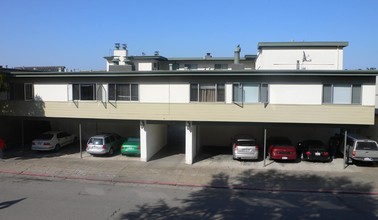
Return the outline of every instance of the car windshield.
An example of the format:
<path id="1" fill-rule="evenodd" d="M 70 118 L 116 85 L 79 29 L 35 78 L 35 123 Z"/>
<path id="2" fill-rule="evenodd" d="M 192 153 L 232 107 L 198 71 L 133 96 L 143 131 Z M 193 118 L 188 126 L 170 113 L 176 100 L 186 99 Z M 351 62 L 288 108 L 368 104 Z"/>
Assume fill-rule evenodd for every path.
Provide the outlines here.
<path id="1" fill-rule="evenodd" d="M 140 142 L 140 139 L 138 138 L 129 138 L 128 137 L 127 142 Z"/>
<path id="2" fill-rule="evenodd" d="M 38 136 L 37 135 L 36 139 L 41 140 L 51 140 L 52 139 L 54 135 L 52 134 L 42 134 Z"/>
<path id="3" fill-rule="evenodd" d="M 101 138 L 90 138 L 90 141 L 89 139 L 88 144 L 101 145 L 103 145 L 103 139 Z"/>
<path id="4" fill-rule="evenodd" d="M 358 142 L 356 148 L 358 150 L 378 150 L 378 148 L 376 142 L 366 141 L 368 142 Z"/>
<path id="5" fill-rule="evenodd" d="M 254 140 L 237 140 L 236 143 L 237 145 L 242 146 L 247 146 L 256 145 L 256 141 Z"/>

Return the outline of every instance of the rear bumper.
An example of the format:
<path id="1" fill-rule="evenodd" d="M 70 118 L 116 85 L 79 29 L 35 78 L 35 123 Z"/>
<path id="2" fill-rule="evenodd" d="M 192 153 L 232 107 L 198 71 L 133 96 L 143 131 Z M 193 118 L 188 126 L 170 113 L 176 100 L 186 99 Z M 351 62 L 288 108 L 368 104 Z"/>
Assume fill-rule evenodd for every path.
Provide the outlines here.
<path id="1" fill-rule="evenodd" d="M 54 146 L 44 146 L 36 145 L 32 145 L 31 149 L 33 150 L 40 151 L 49 151 L 54 150 Z"/>
<path id="2" fill-rule="evenodd" d="M 296 154 L 273 154 L 269 157 L 271 157 L 271 159 L 276 160 L 296 160 L 297 158 Z"/>
<path id="3" fill-rule="evenodd" d="M 236 153 L 234 151 L 233 156 L 234 158 L 243 159 L 252 159 L 250 160 L 258 159 L 258 152 L 249 154 L 246 154 Z"/>
<path id="4" fill-rule="evenodd" d="M 136 156 L 140 155 L 140 151 L 136 150 L 122 149 L 121 150 L 121 154 L 125 155 L 129 155 Z"/>
<path id="5" fill-rule="evenodd" d="M 304 160 L 315 161 L 330 161 L 331 159 L 331 157 L 317 156 L 308 156 L 304 155 L 303 158 Z"/>
<path id="6" fill-rule="evenodd" d="M 368 162 L 378 162 L 378 158 L 374 157 L 352 157 L 350 158 L 357 161 Z"/>
<path id="7" fill-rule="evenodd" d="M 87 149 L 86 152 L 90 154 L 100 155 L 105 154 L 109 153 L 105 150 L 107 149 L 100 149 L 102 150 L 98 149 Z"/>

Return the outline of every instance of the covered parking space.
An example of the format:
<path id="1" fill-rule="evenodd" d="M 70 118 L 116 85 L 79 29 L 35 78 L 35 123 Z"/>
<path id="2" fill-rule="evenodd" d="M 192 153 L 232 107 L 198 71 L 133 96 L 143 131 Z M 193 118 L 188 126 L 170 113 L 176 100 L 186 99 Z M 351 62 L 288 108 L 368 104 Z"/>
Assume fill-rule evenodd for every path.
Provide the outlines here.
<path id="1" fill-rule="evenodd" d="M 10 149 L 7 149 L 13 154 L 22 154 L 27 152 L 31 152 L 31 141 L 38 135 L 47 131 L 65 131 L 78 137 L 79 142 L 60 149 L 66 153 L 72 154 L 80 152 L 80 158 L 85 150 L 85 144 L 90 137 L 101 133 L 116 133 L 125 138 L 132 137 L 139 137 L 140 131 L 139 121 L 123 120 L 97 119 L 58 118 L 34 117 L 0 117 L 0 123 L 7 126 L 2 126 L 0 129 L 0 135 L 6 139 L 7 144 Z M 45 156 L 52 156 L 51 155 L 46 151 Z M 70 148 L 69 151 L 65 149 Z"/>
<path id="2" fill-rule="evenodd" d="M 260 148 L 260 157 L 259 161 L 265 160 L 263 153 L 266 146 L 266 140 L 271 137 L 286 137 L 290 139 L 295 147 L 299 141 L 300 142 L 306 140 L 319 140 L 328 145 L 330 138 L 336 134 L 344 134 L 345 131 L 352 133 L 356 133 L 370 137 L 370 135 L 376 128 L 375 126 L 361 125 L 347 125 L 325 124 L 296 124 L 274 123 L 214 123 L 196 122 L 191 126 L 193 131 L 190 136 L 186 135 L 187 145 L 187 159 L 189 156 L 188 152 L 192 151 L 193 160 L 188 159 L 185 161 L 189 164 L 205 160 L 217 155 L 228 155 L 221 157 L 224 160 L 232 160 L 232 142 L 231 138 L 237 135 L 248 135 L 255 137 Z"/>

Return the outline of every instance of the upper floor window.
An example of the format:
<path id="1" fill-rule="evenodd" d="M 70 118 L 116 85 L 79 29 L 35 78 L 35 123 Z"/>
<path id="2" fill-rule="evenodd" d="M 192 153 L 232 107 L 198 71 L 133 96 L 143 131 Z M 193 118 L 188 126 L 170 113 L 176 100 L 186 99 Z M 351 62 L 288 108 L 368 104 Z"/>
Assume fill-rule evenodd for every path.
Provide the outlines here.
<path id="1" fill-rule="evenodd" d="M 362 98 L 362 88 L 361 84 L 324 84 L 323 87 L 323 104 L 361 104 Z"/>
<path id="2" fill-rule="evenodd" d="M 227 70 L 228 68 L 228 64 L 215 64 L 214 67 L 214 69 L 219 70 L 219 69 L 223 70 Z"/>
<path id="3" fill-rule="evenodd" d="M 195 102 L 224 102 L 225 100 L 225 85 L 222 83 L 214 84 L 216 83 L 204 83 L 196 84 L 198 83 L 193 83 L 191 84 L 190 85 L 190 101 Z"/>
<path id="4" fill-rule="evenodd" d="M 234 83 L 233 86 L 233 99 L 234 103 L 238 104 L 249 103 L 257 103 L 261 102 L 264 103 L 268 103 L 269 96 L 268 89 L 268 84 L 262 83 L 264 84 L 252 83 Z"/>
<path id="5" fill-rule="evenodd" d="M 96 84 L 73 84 L 73 100 L 96 100 Z"/>
<path id="6" fill-rule="evenodd" d="M 198 64 L 184 64 L 184 68 L 190 70 L 194 70 L 198 69 Z"/>
<path id="7" fill-rule="evenodd" d="M 29 83 L 25 83 L 24 86 L 24 99 L 27 100 L 33 100 L 34 98 L 34 93 L 33 84 Z"/>
<path id="8" fill-rule="evenodd" d="M 109 91 L 108 92 L 109 96 L 108 99 L 114 101 L 118 101 L 116 100 L 123 101 L 138 101 L 138 84 L 109 84 L 108 87 Z"/>

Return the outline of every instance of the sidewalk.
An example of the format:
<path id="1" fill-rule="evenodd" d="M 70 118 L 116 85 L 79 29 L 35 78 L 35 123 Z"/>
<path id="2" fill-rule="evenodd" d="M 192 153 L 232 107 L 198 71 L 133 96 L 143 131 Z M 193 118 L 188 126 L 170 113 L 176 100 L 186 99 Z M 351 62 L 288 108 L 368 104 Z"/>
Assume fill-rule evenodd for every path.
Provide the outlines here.
<path id="1" fill-rule="evenodd" d="M 378 167 L 374 166 L 366 166 L 360 167 L 352 165 L 343 170 L 342 159 L 337 159 L 330 163 L 313 163 L 309 162 L 293 163 L 281 163 L 270 161 L 265 167 L 263 161 L 255 162 L 242 162 L 227 159 L 230 155 L 217 155 L 198 162 L 192 165 L 184 164 L 184 154 L 173 155 L 147 162 L 140 162 L 138 158 L 130 158 L 120 155 L 113 157 L 93 157 L 84 153 L 82 160 L 77 154 L 52 157 L 33 157 L 23 156 L 5 159 L 0 162 L 0 175 L 16 175 L 46 178 L 53 178 L 108 182 L 115 184 L 155 184 L 176 186 L 230 188 L 236 189 L 274 191 L 341 193 L 350 193 L 378 195 L 378 178 L 376 174 Z"/>

